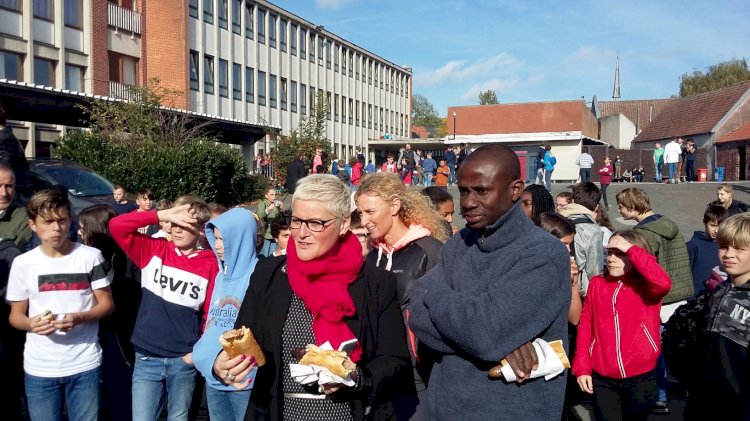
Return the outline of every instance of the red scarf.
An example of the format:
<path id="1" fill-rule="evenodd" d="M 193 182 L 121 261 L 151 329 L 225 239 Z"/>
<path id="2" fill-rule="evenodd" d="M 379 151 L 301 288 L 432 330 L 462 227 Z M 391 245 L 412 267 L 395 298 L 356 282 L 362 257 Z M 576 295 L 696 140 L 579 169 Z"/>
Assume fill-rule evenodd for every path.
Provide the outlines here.
<path id="1" fill-rule="evenodd" d="M 357 278 L 363 263 L 360 241 L 349 231 L 345 236 L 325 255 L 310 261 L 301 261 L 297 255 L 293 238 L 287 246 L 287 273 L 292 290 L 303 302 L 305 306 L 313 315 L 312 328 L 318 346 L 328 341 L 336 350 L 342 342 L 356 338 L 345 322 L 345 318 L 353 316 L 356 311 L 348 287 Z M 362 348 L 358 342 L 350 357 L 355 362 L 361 358 Z"/>

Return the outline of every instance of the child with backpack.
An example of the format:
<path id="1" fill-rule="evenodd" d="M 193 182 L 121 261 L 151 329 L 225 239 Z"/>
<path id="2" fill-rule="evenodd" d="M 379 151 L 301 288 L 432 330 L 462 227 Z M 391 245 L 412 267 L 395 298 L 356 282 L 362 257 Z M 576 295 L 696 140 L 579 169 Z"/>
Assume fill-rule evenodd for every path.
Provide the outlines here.
<path id="1" fill-rule="evenodd" d="M 670 291 L 671 283 L 668 275 L 648 250 L 647 241 L 643 235 L 635 231 L 623 231 L 613 234 L 608 244 L 608 250 L 606 275 L 593 277 L 590 281 L 579 324 L 573 366 L 573 372 L 582 391 L 593 395 L 596 420 L 645 420 L 657 399 L 658 393 L 656 367 L 661 350 L 659 337 L 661 300 Z"/>

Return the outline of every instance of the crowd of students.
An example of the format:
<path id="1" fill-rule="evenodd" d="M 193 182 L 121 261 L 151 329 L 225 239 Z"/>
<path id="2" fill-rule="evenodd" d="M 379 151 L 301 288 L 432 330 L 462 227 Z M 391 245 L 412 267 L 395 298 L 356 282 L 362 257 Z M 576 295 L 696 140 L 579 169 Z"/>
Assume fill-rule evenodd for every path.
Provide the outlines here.
<path id="1" fill-rule="evenodd" d="M 77 216 L 79 244 L 67 239 L 73 217 L 66 192 L 56 189 L 36 193 L 26 207 L 29 225 L 41 245 L 12 259 L 4 297 L 10 305 L 9 326 L 26 333 L 22 378 L 8 379 L 23 384 L 30 420 L 60 420 L 64 405 L 70 419 L 156 420 L 165 409 L 170 420 L 191 420 L 204 393 L 212 420 L 273 419 L 378 419 L 423 420 L 440 418 L 426 402 L 431 369 L 442 354 L 424 345 L 410 323 L 411 285 L 437 265 L 445 242 L 460 230 L 453 225 L 454 201 L 444 188 L 455 172 L 443 160 L 434 170 L 447 183 L 417 191 L 406 186 L 391 155 L 381 172 L 362 176 L 354 193 L 339 177 L 316 173 L 299 180 L 288 211 L 272 187 L 253 211 L 242 208 L 228 209 L 191 195 L 155 202 L 153 191 L 142 189 L 131 204 L 123 187 L 115 186 L 113 204 L 88 207 Z M 540 185 L 526 186 L 515 204 L 538 228 L 563 242 L 570 255 L 568 338 L 565 342 L 572 360 L 563 419 L 578 409 L 590 394 L 596 419 L 645 419 L 650 412 L 668 412 L 667 369 L 681 375 L 686 355 L 665 350 L 692 346 L 691 360 L 701 381 L 689 383 L 687 419 L 704 419 L 720 407 L 733 420 L 749 415 L 748 317 L 750 305 L 750 216 L 732 196 L 731 185 L 721 185 L 716 202 L 705 208 L 704 227 L 686 245 L 673 220 L 652 210 L 647 193 L 631 186 L 615 196 L 620 216 L 638 222 L 632 230 L 614 232 L 601 199 L 605 190 L 588 181 L 554 198 Z M 294 384 L 287 368 L 293 349 L 325 338 L 334 346 L 357 338 L 351 355 L 358 367 L 352 376 L 354 386 L 326 385 L 320 389 Z M 224 331 L 243 325 L 251 327 L 268 355 L 265 367 L 245 354 L 230 359 L 217 340 Z M 678 335 L 681 321 L 700 313 L 689 335 Z"/>

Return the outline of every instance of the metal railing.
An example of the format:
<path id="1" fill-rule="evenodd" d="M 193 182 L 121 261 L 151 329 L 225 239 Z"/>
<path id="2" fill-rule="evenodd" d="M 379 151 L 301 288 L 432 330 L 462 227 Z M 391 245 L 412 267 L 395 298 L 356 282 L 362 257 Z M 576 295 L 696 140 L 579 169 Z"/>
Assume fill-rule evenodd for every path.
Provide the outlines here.
<path id="1" fill-rule="evenodd" d="M 122 99 L 130 101 L 131 100 L 138 100 L 139 92 L 131 87 L 133 86 L 114 81 L 109 81 L 109 97 Z"/>
<path id="2" fill-rule="evenodd" d="M 122 30 L 129 32 L 132 34 L 141 34 L 141 15 L 134 11 L 123 8 L 116 4 L 108 2 L 108 25 L 114 27 L 115 31 Z"/>

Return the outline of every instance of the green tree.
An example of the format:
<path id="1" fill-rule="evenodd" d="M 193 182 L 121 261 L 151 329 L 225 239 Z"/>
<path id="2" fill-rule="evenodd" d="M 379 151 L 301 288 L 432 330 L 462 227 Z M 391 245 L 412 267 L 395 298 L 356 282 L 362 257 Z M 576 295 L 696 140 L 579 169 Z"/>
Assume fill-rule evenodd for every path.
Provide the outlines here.
<path id="1" fill-rule="evenodd" d="M 441 127 L 442 121 L 432 103 L 424 96 L 419 94 L 415 94 L 412 99 L 412 124 L 427 127 Z"/>
<path id="2" fill-rule="evenodd" d="M 492 90 L 487 90 L 479 92 L 479 105 L 493 105 L 499 103 L 497 97 L 496 92 Z"/>
<path id="3" fill-rule="evenodd" d="M 95 171 L 108 179 L 124 185 L 130 192 L 145 187 L 151 188 L 159 198 L 173 199 L 181 195 L 191 193 L 211 202 L 233 205 L 262 196 L 266 181 L 259 177 L 249 176 L 243 158 L 239 151 L 205 134 L 205 126 L 191 124 L 190 118 L 161 108 L 162 100 L 169 104 L 169 96 L 178 93 L 160 90 L 158 80 L 151 80 L 146 86 L 134 88 L 130 94 L 131 101 L 95 101 L 85 108 L 90 118 L 90 130 L 70 130 L 58 143 L 55 154 L 60 158 L 72 160 Z"/>
<path id="4" fill-rule="evenodd" d="M 680 78 L 680 98 L 714 90 L 741 82 L 750 80 L 750 71 L 746 59 L 734 59 L 722 62 L 708 67 L 705 73 L 695 69 L 692 74 L 684 73 Z"/>
<path id="5" fill-rule="evenodd" d="M 326 127 L 327 113 L 329 105 L 322 91 L 317 91 L 311 116 L 301 116 L 298 125 L 288 136 L 282 136 L 274 132 L 268 132 L 275 147 L 272 155 L 274 166 L 274 173 L 277 184 L 281 186 L 285 186 L 288 165 L 294 160 L 298 152 L 301 156 L 307 170 L 311 170 L 312 162 L 317 149 L 321 149 L 323 153 L 323 167 L 328 168 L 330 162 L 332 149 L 330 142 L 326 137 Z"/>
<path id="6" fill-rule="evenodd" d="M 448 134 L 448 119 L 446 118 L 441 118 L 441 123 L 437 128 L 436 133 L 436 137 L 439 138 L 443 138 L 447 136 Z"/>

